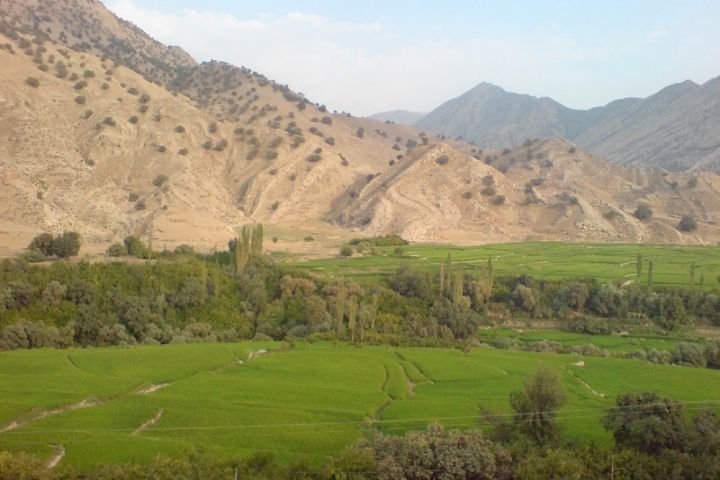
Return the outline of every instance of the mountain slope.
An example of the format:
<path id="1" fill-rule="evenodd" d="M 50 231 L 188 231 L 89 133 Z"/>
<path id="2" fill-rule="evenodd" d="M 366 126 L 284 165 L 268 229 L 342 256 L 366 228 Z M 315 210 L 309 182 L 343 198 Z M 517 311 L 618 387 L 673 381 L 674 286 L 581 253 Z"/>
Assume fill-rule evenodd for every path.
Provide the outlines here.
<path id="1" fill-rule="evenodd" d="M 668 87 L 645 99 L 622 99 L 603 106 L 584 111 L 570 109 L 549 98 L 540 98 L 507 92 L 496 86 L 484 83 L 436 108 L 415 124 L 419 128 L 435 132 L 442 135 L 462 138 L 480 145 L 495 148 L 519 146 L 527 139 L 547 137 L 563 137 L 573 141 L 587 150 L 620 164 L 643 167 L 661 167 L 672 170 L 699 169 L 720 169 L 720 76 L 700 86 L 688 81 Z"/>
<path id="2" fill-rule="evenodd" d="M 402 110 L 394 110 L 392 111 L 377 113 L 369 116 L 368 118 L 388 123 L 394 123 L 404 125 L 411 125 L 417 122 L 427 114 L 425 113 Z"/>

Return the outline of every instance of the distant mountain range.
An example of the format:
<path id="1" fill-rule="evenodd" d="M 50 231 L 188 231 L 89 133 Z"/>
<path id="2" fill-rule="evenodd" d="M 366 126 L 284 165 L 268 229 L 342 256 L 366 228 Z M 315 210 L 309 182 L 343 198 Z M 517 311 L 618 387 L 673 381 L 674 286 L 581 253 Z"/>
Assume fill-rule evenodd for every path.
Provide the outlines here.
<path id="1" fill-rule="evenodd" d="M 700 85 L 687 81 L 669 86 L 646 98 L 628 98 L 614 101 L 604 106 L 585 110 L 571 109 L 550 98 L 513 93 L 488 83 L 482 83 L 458 97 L 444 103 L 414 123 L 417 128 L 452 137 L 461 137 L 482 147 L 499 148 L 519 146 L 528 138 L 562 137 L 572 141 L 587 150 L 620 164 L 641 167 L 660 167 L 670 170 L 720 169 L 720 76 Z"/>
<path id="2" fill-rule="evenodd" d="M 372 119 L 384 122 L 390 122 L 403 125 L 411 125 L 422 119 L 426 114 L 426 113 L 403 110 L 392 110 L 394 111 L 382 112 L 368 116 Z"/>

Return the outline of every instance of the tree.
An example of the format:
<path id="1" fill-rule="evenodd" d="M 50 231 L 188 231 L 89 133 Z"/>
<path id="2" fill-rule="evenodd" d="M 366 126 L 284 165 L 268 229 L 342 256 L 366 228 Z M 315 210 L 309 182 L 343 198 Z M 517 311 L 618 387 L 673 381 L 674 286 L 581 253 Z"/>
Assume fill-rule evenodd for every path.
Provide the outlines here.
<path id="1" fill-rule="evenodd" d="M 565 403 L 566 397 L 561 378 L 547 367 L 540 367 L 532 377 L 526 379 L 523 390 L 513 391 L 510 395 L 510 404 L 516 414 L 514 417 L 519 429 L 528 435 L 538 444 L 556 443 L 558 439 L 558 428 L 555 417 L 558 408 Z"/>
<path id="2" fill-rule="evenodd" d="M 696 222 L 692 216 L 688 215 L 683 215 L 678 225 L 678 230 L 685 232 L 690 232 L 696 230 L 697 227 Z"/>
<path id="3" fill-rule="evenodd" d="M 641 273 L 642 275 L 643 262 L 643 258 L 642 254 L 638 254 L 637 256 L 636 263 L 636 286 L 638 286 L 639 288 Z"/>
<path id="4" fill-rule="evenodd" d="M 75 256 L 79 253 L 80 245 L 80 237 L 78 233 L 73 231 L 64 232 L 53 239 L 49 249 L 49 253 L 58 257 L 59 258 L 67 258 Z"/>
<path id="5" fill-rule="evenodd" d="M 50 255 L 50 251 L 51 245 L 53 241 L 53 236 L 49 233 L 42 233 L 35 236 L 27 248 L 30 250 L 36 250 L 47 256 Z"/>
<path id="6" fill-rule="evenodd" d="M 653 212 L 649 205 L 645 204 L 639 204 L 636 208 L 635 212 L 633 214 L 637 219 L 642 220 L 647 220 L 651 218 L 653 214 Z"/>
<path id="7" fill-rule="evenodd" d="M 649 454 L 657 455 L 664 449 L 676 449 L 682 446 L 683 440 L 683 404 L 668 397 L 661 396 L 657 393 L 644 391 L 619 395 L 616 400 L 616 406 L 607 413 L 603 420 L 604 427 L 612 433 L 618 446 L 631 447 Z"/>

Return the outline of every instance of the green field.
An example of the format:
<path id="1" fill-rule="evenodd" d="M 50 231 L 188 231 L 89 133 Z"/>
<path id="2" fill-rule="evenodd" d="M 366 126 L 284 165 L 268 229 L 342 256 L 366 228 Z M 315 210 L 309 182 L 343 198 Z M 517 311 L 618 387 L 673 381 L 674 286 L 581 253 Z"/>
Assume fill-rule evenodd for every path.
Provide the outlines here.
<path id="1" fill-rule="evenodd" d="M 578 277 L 594 278 L 600 281 L 634 280 L 636 276 L 636 257 L 641 253 L 646 264 L 643 272 L 647 272 L 647 261 L 652 260 L 654 264 L 654 285 L 688 285 L 690 265 L 696 263 L 696 283 L 703 274 L 706 287 L 716 288 L 720 286 L 720 246 L 696 246 L 546 243 L 529 242 L 525 243 L 510 243 L 469 247 L 415 244 L 403 247 L 403 256 L 393 256 L 394 247 L 378 247 L 377 251 L 383 254 L 305 261 L 293 261 L 297 266 L 319 274 L 342 275 L 362 281 L 387 276 L 401 266 L 406 265 L 428 270 L 437 269 L 450 253 L 454 262 L 463 262 L 467 271 L 486 267 L 488 258 L 492 258 L 496 275 L 519 275 L 524 273 L 538 278 L 559 279 Z"/>
<path id="2" fill-rule="evenodd" d="M 220 456 L 248 455 L 257 451 L 274 451 L 282 458 L 303 458 L 315 462 L 377 429 L 392 433 L 422 428 L 435 419 L 448 426 L 469 427 L 476 424 L 479 404 L 505 417 L 509 413 L 508 393 L 517 388 L 542 363 L 561 373 L 570 398 L 559 414 L 566 437 L 609 444 L 609 435 L 601 428 L 600 418 L 618 393 L 646 389 L 657 390 L 687 402 L 689 411 L 720 401 L 720 371 L 609 358 L 583 358 L 585 366 L 574 365 L 581 357 L 477 348 L 466 354 L 459 350 L 356 346 L 345 344 L 302 344 L 286 350 L 279 343 L 245 343 L 233 344 L 184 344 L 140 347 L 57 350 L 22 350 L 0 353 L 0 429 L 18 419 L 19 427 L 0 433 L 0 450 L 27 451 L 48 458 L 60 444 L 66 453 L 60 465 L 88 466 L 102 463 L 149 460 L 155 456 L 176 454 L 197 447 Z M 85 406 L 42 417 L 43 412 L 70 405 L 86 400 Z M 157 422 L 138 434 L 133 431 L 162 411 Z M 249 352 L 269 347 L 272 352 L 248 360 Z M 149 394 L 140 393 L 145 387 L 162 384 L 168 385 Z"/>

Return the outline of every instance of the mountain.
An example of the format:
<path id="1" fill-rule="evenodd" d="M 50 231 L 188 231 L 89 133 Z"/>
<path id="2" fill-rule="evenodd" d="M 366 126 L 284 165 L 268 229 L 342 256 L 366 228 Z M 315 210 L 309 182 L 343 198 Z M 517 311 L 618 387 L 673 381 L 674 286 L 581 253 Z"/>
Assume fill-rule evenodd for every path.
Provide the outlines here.
<path id="1" fill-rule="evenodd" d="M 417 122 L 427 114 L 425 113 L 402 110 L 394 110 L 392 111 L 377 113 L 369 116 L 368 118 L 387 123 L 389 122 L 404 125 L 411 125 Z"/>
<path id="2" fill-rule="evenodd" d="M 491 84 L 482 83 L 464 94 L 441 105 L 416 123 L 416 127 L 451 137 L 459 137 L 483 146 L 498 148 L 519 146 L 527 139 L 549 137 L 563 137 L 576 143 L 581 147 L 619 164 L 642 167 L 660 167 L 670 170 L 720 169 L 720 76 L 701 85 L 688 81 L 670 86 L 647 98 L 629 98 L 612 102 L 605 106 L 586 110 L 570 109 L 551 99 L 511 93 Z"/>
<path id="3" fill-rule="evenodd" d="M 242 224 L 262 222 L 281 237 L 268 247 L 307 252 L 314 243 L 302 240 L 320 232 L 336 242 L 351 236 L 398 232 L 412 240 L 469 243 L 531 239 L 707 243 L 719 237 L 720 177 L 714 174 L 669 173 L 615 166 L 562 140 L 531 141 L 513 150 L 487 149 L 483 151 L 460 140 L 431 138 L 412 127 L 328 112 L 325 107 L 258 73 L 216 60 L 199 64 L 179 48 L 164 46 L 93 1 L 68 0 L 61 5 L 49 0 L 4 1 L 0 9 L 0 190 L 0 255 L 16 254 L 38 233 L 76 230 L 83 235 L 83 253 L 99 252 L 130 234 L 140 235 L 158 249 L 187 243 L 205 251 L 224 247 Z M 699 229 L 689 233 L 677 231 L 678 220 L 685 214 L 695 217 Z M 640 202 L 649 204 L 656 214 L 642 222 L 630 215 Z M 568 114 L 557 108 L 557 124 Z"/>

